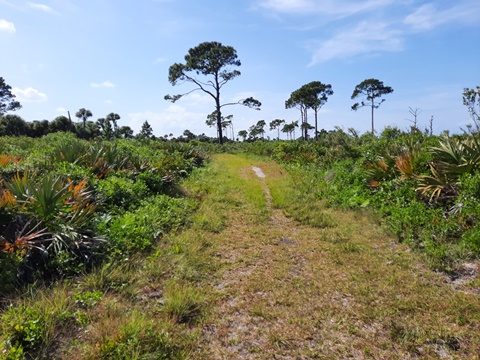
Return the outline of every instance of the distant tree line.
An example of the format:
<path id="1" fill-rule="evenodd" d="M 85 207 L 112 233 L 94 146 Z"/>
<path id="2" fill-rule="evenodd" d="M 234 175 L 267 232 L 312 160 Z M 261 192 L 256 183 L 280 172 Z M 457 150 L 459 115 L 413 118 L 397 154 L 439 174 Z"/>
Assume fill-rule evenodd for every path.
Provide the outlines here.
<path id="1" fill-rule="evenodd" d="M 86 120 L 92 116 L 90 111 L 85 109 L 80 109 L 76 116 L 82 120 L 79 122 L 73 122 L 69 117 L 61 115 L 51 121 L 47 120 L 41 120 L 27 121 L 17 115 L 10 114 L 0 115 L 0 136 L 18 136 L 41 137 L 50 133 L 59 132 L 71 132 L 80 138 L 89 140 L 99 138 L 105 139 L 122 138 L 144 138 L 155 139 L 152 129 L 147 120 L 145 121 L 140 132 L 134 136 L 134 131 L 128 126 L 118 126 L 117 122 L 120 118 L 119 114 L 111 113 L 104 118 L 100 118 L 95 121 Z"/>
<path id="2" fill-rule="evenodd" d="M 171 134 L 166 134 L 163 136 L 154 136 L 152 128 L 148 121 L 144 122 L 139 133 L 135 135 L 133 130 L 128 126 L 118 126 L 119 115 L 115 113 L 110 113 L 106 117 L 97 119 L 96 121 L 90 121 L 86 115 L 91 113 L 90 111 L 82 108 L 75 115 L 82 121 L 74 122 L 66 116 L 58 116 L 53 121 L 43 120 L 25 121 L 22 117 L 12 114 L 0 116 L 0 136 L 26 136 L 34 138 L 38 138 L 50 133 L 61 132 L 70 132 L 74 134 L 79 138 L 87 140 L 100 139 L 146 139 L 162 141 L 187 142 L 193 140 L 212 143 L 216 142 L 216 138 L 210 137 L 204 134 L 198 135 L 193 134 L 190 130 L 185 130 L 182 135 L 175 137 Z M 224 140 L 229 141 L 226 137 Z"/>

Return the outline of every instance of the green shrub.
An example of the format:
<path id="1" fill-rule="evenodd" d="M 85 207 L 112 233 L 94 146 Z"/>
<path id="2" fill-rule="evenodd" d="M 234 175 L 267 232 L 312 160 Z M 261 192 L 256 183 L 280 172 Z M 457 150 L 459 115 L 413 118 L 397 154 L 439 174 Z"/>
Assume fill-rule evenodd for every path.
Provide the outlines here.
<path id="1" fill-rule="evenodd" d="M 156 171 L 150 169 L 138 174 L 138 179 L 143 182 L 144 182 L 149 191 L 153 194 L 158 194 L 165 193 L 170 185 L 172 179 L 163 177 Z"/>
<path id="2" fill-rule="evenodd" d="M 382 207 L 383 214 L 387 216 L 385 222 L 390 230 L 398 237 L 399 241 L 405 241 L 418 244 L 425 229 L 425 227 L 429 225 L 432 218 L 426 211 L 424 204 L 416 201 L 409 204 L 409 206 L 405 207 L 398 206 L 394 204 L 387 206 Z"/>
<path id="3" fill-rule="evenodd" d="M 472 252 L 473 255 L 477 257 L 480 255 L 480 224 L 476 224 L 475 226 L 465 231 L 465 232 L 462 237 L 461 244 L 467 249 Z"/>
<path id="4" fill-rule="evenodd" d="M 459 180 L 457 184 L 459 186 L 460 192 L 458 202 L 461 203 L 466 212 L 470 213 L 474 215 L 480 216 L 480 176 L 479 172 L 474 174 L 466 174 L 462 176 Z"/>
<path id="5" fill-rule="evenodd" d="M 321 183 L 323 195 L 328 199 L 327 203 L 331 206 L 340 206 L 346 208 L 358 208 L 368 206 L 371 196 L 367 184 L 365 171 L 355 162 L 351 160 L 345 160 L 335 164 L 330 170 L 326 171 Z"/>
<path id="6" fill-rule="evenodd" d="M 98 230 L 108 236 L 109 240 L 109 246 L 112 253 L 129 253 L 150 248 L 159 237 L 165 232 L 182 226 L 187 220 L 189 214 L 193 211 L 195 204 L 191 199 L 172 198 L 166 195 L 158 195 L 149 201 L 145 201 L 134 211 L 129 211 L 112 219 L 108 219 L 100 224 Z"/>
<path id="7" fill-rule="evenodd" d="M 57 175 L 64 179 L 69 179 L 76 182 L 79 182 L 87 178 L 90 183 L 94 176 L 90 170 L 78 164 L 64 161 L 60 161 L 53 164 L 52 174 Z"/>
<path id="8" fill-rule="evenodd" d="M 135 181 L 119 175 L 112 175 L 97 183 L 96 189 L 98 200 L 107 210 L 114 208 L 118 208 L 124 210 L 130 210 L 136 208 L 140 203 L 143 200 L 149 195 L 149 190 L 146 184 L 140 180 Z"/>

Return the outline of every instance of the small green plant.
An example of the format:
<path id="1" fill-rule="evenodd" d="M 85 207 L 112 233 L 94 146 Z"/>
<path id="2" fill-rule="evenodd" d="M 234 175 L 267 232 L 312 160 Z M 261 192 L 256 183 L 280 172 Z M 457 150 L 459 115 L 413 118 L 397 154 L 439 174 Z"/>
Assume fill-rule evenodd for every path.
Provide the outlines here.
<path id="1" fill-rule="evenodd" d="M 3 317 L 4 324 L 1 326 L 8 335 L 5 339 L 3 345 L 7 350 L 9 355 L 14 356 L 21 355 L 27 352 L 35 352 L 43 343 L 45 341 L 46 325 L 45 317 L 37 311 L 30 308 L 26 308 L 21 316 L 15 314 L 15 310 L 10 311 L 7 315 Z M 10 357 L 14 359 L 16 357 Z"/>
<path id="2" fill-rule="evenodd" d="M 84 312 L 79 310 L 80 311 L 77 311 L 73 314 L 78 324 L 85 327 L 86 326 L 90 324 L 91 320 L 87 313 Z"/>
<path id="3" fill-rule="evenodd" d="M 104 293 L 100 291 L 96 290 L 97 291 L 87 291 L 83 293 L 78 293 L 73 295 L 73 299 L 74 299 L 76 305 L 84 309 L 88 309 L 93 307 L 99 303 L 103 298 L 104 297 Z"/>

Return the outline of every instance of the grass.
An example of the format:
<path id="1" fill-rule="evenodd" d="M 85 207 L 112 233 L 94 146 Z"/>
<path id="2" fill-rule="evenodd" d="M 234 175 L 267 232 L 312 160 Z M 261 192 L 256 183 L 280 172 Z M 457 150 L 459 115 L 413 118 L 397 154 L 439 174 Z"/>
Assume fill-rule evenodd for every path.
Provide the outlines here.
<path id="1" fill-rule="evenodd" d="M 74 280 L 59 284 L 56 288 L 33 291 L 15 302 L 1 314 L 1 341 L 8 350 L 8 343 L 19 338 L 15 325 L 27 324 L 22 340 L 31 342 L 31 354 L 58 359 L 249 359 L 294 358 L 325 359 L 356 358 L 360 359 L 453 358 L 477 358 L 480 345 L 480 304 L 470 285 L 459 291 L 449 286 L 442 275 L 431 271 L 424 258 L 385 234 L 376 218 L 361 212 L 348 212 L 327 208 L 317 193 L 318 189 L 296 170 L 286 171 L 273 162 L 254 157 L 224 154 L 216 156 L 207 168 L 197 170 L 183 185 L 184 192 L 200 203 L 188 228 L 166 234 L 149 253 L 121 259 Z M 260 167 L 267 177 L 260 180 L 252 170 L 252 166 Z"/>
<path id="2" fill-rule="evenodd" d="M 166 287 L 164 298 L 163 311 L 173 318 L 174 321 L 180 324 L 193 323 L 197 322 L 198 319 L 202 318 L 202 313 L 204 308 L 203 304 L 205 300 L 205 296 L 201 293 L 200 289 L 187 285 L 174 282 Z"/>
<path id="3" fill-rule="evenodd" d="M 278 169 L 277 165 L 273 162 L 266 165 L 272 167 L 271 171 L 266 180 L 266 184 L 271 194 L 273 207 L 281 209 L 285 215 L 304 224 L 319 228 L 335 227 L 336 222 L 327 208 L 324 202 L 318 200 L 318 184 L 314 183 L 305 184 L 305 174 L 295 168 L 291 168 L 286 177 L 286 170 Z"/>
<path id="4" fill-rule="evenodd" d="M 249 158 L 247 163 L 223 155 L 215 159 L 233 170 L 236 165 L 238 177 L 250 179 L 247 183 L 236 183 L 236 194 L 259 193 L 258 186 L 263 187 L 263 206 L 256 196 L 246 196 L 241 204 L 242 214 L 233 209 L 227 214 L 228 226 L 212 237 L 213 246 L 217 248 L 222 265 L 210 283 L 221 292 L 221 298 L 206 319 L 208 330 L 202 351 L 204 359 L 219 358 L 244 358 L 269 359 L 275 356 L 286 358 L 378 358 L 401 359 L 413 357 L 432 358 L 447 356 L 454 358 L 475 358 L 480 344 L 480 331 L 476 325 L 480 308 L 476 295 L 456 291 L 449 286 L 442 275 L 431 271 L 423 258 L 384 233 L 377 219 L 368 214 L 328 209 L 315 191 L 315 184 L 304 183 L 301 172 L 287 173 L 272 162 Z M 266 180 L 257 179 L 250 166 L 260 167 L 266 175 Z M 258 214 L 266 214 L 262 221 L 258 221 Z"/>

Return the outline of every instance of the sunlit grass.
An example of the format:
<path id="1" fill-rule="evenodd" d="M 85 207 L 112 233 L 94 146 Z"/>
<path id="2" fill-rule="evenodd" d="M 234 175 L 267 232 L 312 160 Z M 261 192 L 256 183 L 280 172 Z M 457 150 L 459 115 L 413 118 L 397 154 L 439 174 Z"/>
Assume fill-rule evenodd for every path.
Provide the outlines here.
<path id="1" fill-rule="evenodd" d="M 337 211 L 327 208 L 321 200 L 314 183 L 295 171 L 290 174 L 273 163 L 261 161 L 257 158 L 243 167 L 237 162 L 239 176 L 247 177 L 267 188 L 271 197 L 264 193 L 264 201 L 267 205 L 266 214 L 271 213 L 269 220 L 258 222 L 247 216 L 227 216 L 230 220 L 226 229 L 211 238 L 223 263 L 214 282 L 222 291 L 224 300 L 206 321 L 215 325 L 215 335 L 209 335 L 204 358 L 241 358 L 244 353 L 256 354 L 255 358 L 268 359 L 276 356 L 306 358 L 407 358 L 414 356 L 434 359 L 443 354 L 457 358 L 472 357 L 480 341 L 478 332 L 471 323 L 480 319 L 472 310 L 480 307 L 474 296 L 455 292 L 445 285 L 441 276 L 430 271 L 423 259 L 385 234 L 377 219 L 368 214 Z M 266 180 L 255 179 L 255 175 L 248 172 L 252 165 L 260 167 L 266 175 Z M 243 204 L 243 210 L 255 208 L 255 197 L 246 196 L 251 205 Z M 237 325 L 232 327 L 228 321 L 234 321 Z M 279 211 L 288 216 L 282 218 Z"/>
<path id="2" fill-rule="evenodd" d="M 316 184 L 308 184 L 311 186 L 306 186 L 304 173 L 293 170 L 286 177 L 287 171 L 279 168 L 275 163 L 266 163 L 266 171 L 268 174 L 266 181 L 272 198 L 272 205 L 276 208 L 282 209 L 285 215 L 290 217 L 304 224 L 319 228 L 334 227 L 336 222 L 329 209 L 325 206 L 324 202 L 319 200 L 318 192 L 320 190 Z"/>

